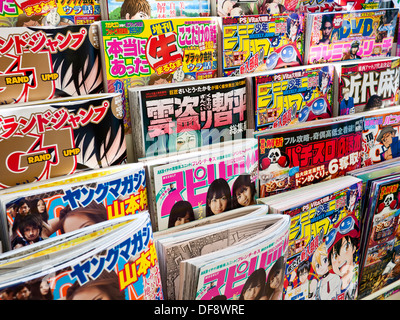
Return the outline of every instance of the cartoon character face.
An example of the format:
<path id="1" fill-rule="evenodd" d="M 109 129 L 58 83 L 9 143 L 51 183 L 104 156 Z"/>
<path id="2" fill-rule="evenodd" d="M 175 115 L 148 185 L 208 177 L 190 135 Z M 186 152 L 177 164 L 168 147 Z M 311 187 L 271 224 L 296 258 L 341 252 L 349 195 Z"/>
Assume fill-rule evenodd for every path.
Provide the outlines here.
<path id="1" fill-rule="evenodd" d="M 394 200 L 394 194 L 389 194 L 385 196 L 384 202 L 385 206 L 390 206 L 390 205 Z"/>
<path id="2" fill-rule="evenodd" d="M 275 148 L 274 148 L 269 151 L 268 158 L 270 159 L 271 163 L 277 163 L 279 158 L 281 157 L 281 153 L 279 149 Z"/>

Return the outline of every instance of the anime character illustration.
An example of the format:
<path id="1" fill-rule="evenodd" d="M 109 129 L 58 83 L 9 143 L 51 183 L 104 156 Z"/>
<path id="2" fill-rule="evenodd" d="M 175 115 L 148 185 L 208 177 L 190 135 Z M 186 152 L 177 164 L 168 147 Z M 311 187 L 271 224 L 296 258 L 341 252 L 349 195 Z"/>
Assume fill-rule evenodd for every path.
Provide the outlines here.
<path id="1" fill-rule="evenodd" d="M 25 27 L 42 26 L 44 17 L 43 15 L 36 15 L 34 14 L 29 16 L 24 13 L 23 13 L 18 16 L 16 24 L 17 27 Z"/>
<path id="2" fill-rule="evenodd" d="M 321 29 L 320 27 L 322 37 L 321 38 L 317 44 L 324 44 L 326 45 L 331 43 L 331 36 L 333 29 L 333 16 L 331 15 L 323 15 L 322 18 Z"/>
<path id="3" fill-rule="evenodd" d="M 207 192 L 206 199 L 206 215 L 207 217 L 227 211 L 231 209 L 231 193 L 229 185 L 225 179 L 220 178 L 213 181 L 210 185 Z"/>
<path id="4" fill-rule="evenodd" d="M 266 300 L 265 292 L 266 288 L 266 273 L 263 268 L 259 268 L 252 273 L 247 279 L 243 287 L 240 295 L 239 300 Z"/>
<path id="5" fill-rule="evenodd" d="M 283 1 L 277 0 L 258 0 L 258 13 L 261 14 L 279 14 L 285 12 L 286 10 L 283 4 L 281 2 Z"/>
<path id="6" fill-rule="evenodd" d="M 361 43 L 357 40 L 354 40 L 351 44 L 349 51 L 345 52 L 343 55 L 341 60 L 346 60 L 361 59 L 361 56 L 357 54 L 359 50 L 360 44 Z"/>
<path id="7" fill-rule="evenodd" d="M 310 285 L 310 299 L 321 300 L 331 300 L 341 293 L 340 292 L 341 281 L 339 276 L 331 272 L 331 266 L 328 260 L 328 255 L 325 242 L 322 242 L 320 246 L 316 249 L 313 255 L 311 263 L 313 269 L 317 276 L 317 278 L 312 279 Z"/>
<path id="8" fill-rule="evenodd" d="M 344 87 L 342 90 L 343 98 L 340 102 L 340 115 L 346 115 L 355 113 L 354 98 L 350 96 L 350 90 L 348 87 Z"/>
<path id="9" fill-rule="evenodd" d="M 351 186 L 350 186 L 346 194 L 346 205 L 345 207 L 349 214 L 354 213 L 355 210 L 358 204 L 359 199 L 358 196 L 359 193 L 358 186 L 359 185 L 355 184 Z"/>
<path id="10" fill-rule="evenodd" d="M 391 257 L 391 259 L 386 266 L 383 272 L 382 271 L 382 275 L 386 277 L 386 285 L 387 285 L 399 279 L 400 277 L 400 247 L 395 247 L 392 252 Z"/>
<path id="11" fill-rule="evenodd" d="M 256 193 L 255 182 L 251 182 L 250 174 L 244 174 L 237 177 L 232 187 L 232 207 L 233 209 L 247 206 L 255 204 L 255 195 Z"/>
<path id="12" fill-rule="evenodd" d="M 190 202 L 181 200 L 181 201 L 176 202 L 171 209 L 170 216 L 169 214 L 168 228 L 169 228 L 187 223 L 187 222 L 194 221 L 195 219 L 193 208 Z"/>
<path id="13" fill-rule="evenodd" d="M 124 0 L 124 1 L 121 7 L 120 15 L 121 19 L 128 19 L 126 20 L 133 19 L 147 19 L 151 17 L 151 9 L 150 5 L 147 0 Z"/>
<path id="14" fill-rule="evenodd" d="M 326 95 L 328 92 L 330 88 L 330 83 L 331 81 L 329 73 L 323 70 L 321 71 L 320 71 L 318 75 L 319 77 L 319 91 L 324 95 Z"/>
<path id="15" fill-rule="evenodd" d="M 288 155 L 280 150 L 279 148 L 271 148 L 268 153 L 267 157 L 263 158 L 260 164 L 260 175 L 261 184 L 260 197 L 265 197 L 266 192 L 272 192 L 278 189 L 281 189 L 286 186 L 289 181 L 289 177 L 286 175 L 280 176 L 275 178 L 276 174 L 284 169 L 288 168 L 290 161 Z"/>
<path id="16" fill-rule="evenodd" d="M 298 14 L 299 13 L 291 13 L 287 20 L 287 37 L 290 41 L 294 42 L 298 39 L 300 30 L 299 28 L 300 22 L 300 18 Z"/>
<path id="17" fill-rule="evenodd" d="M 342 300 L 353 300 L 357 294 L 358 280 L 358 264 L 356 261 L 358 255 L 359 231 L 358 222 L 354 215 L 348 215 L 337 224 L 334 227 L 327 235 L 325 239 L 328 255 L 328 260 L 334 273 L 340 277 L 341 283 L 340 294 L 335 298 Z"/>
<path id="18" fill-rule="evenodd" d="M 376 141 L 382 144 L 382 146 L 380 146 L 380 157 L 381 161 L 388 160 L 394 158 L 396 158 L 400 156 L 400 144 L 398 136 L 396 136 L 397 132 L 391 125 L 383 127 L 376 139 Z"/>
<path id="19" fill-rule="evenodd" d="M 183 151 L 190 150 L 197 147 L 197 136 L 195 131 L 191 131 L 184 131 L 177 134 L 176 143 L 176 151 Z"/>
<path id="20" fill-rule="evenodd" d="M 305 260 L 300 262 L 297 268 L 293 271 L 292 271 L 288 277 L 289 282 L 287 288 L 286 294 L 285 296 L 285 300 L 307 300 L 310 295 L 310 283 L 309 279 L 310 269 L 310 262 L 307 260 Z M 295 282 L 296 276 L 298 280 L 296 285 Z"/>

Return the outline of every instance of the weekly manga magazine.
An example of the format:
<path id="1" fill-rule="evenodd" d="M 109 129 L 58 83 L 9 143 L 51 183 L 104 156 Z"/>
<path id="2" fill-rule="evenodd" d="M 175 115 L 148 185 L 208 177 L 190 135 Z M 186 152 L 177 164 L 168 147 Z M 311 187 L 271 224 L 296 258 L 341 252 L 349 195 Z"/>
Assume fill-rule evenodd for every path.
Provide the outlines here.
<path id="1" fill-rule="evenodd" d="M 100 1 L 93 0 L 89 1 L 45 0 L 3 0 L 0 9 L 0 27 L 10 27 L 15 26 L 19 27 L 36 26 L 62 26 L 76 24 L 90 24 L 100 19 Z"/>
<path id="2" fill-rule="evenodd" d="M 400 65 L 400 58 L 397 57 L 376 59 L 362 62 L 353 60 L 336 64 L 337 76 L 335 83 L 336 93 L 335 115 L 344 115 L 393 106 L 397 105 L 399 101 Z"/>
<path id="3" fill-rule="evenodd" d="M 103 223 L 102 229 L 100 225 L 86 227 L 83 236 L 80 232 L 60 243 L 49 243 L 49 245 L 27 255 L 16 257 L 8 261 L 2 261 L 0 265 L 2 276 L 0 283 L 0 289 L 2 300 L 7 297 L 11 300 L 159 300 L 163 299 L 157 254 L 154 245 L 152 229 L 148 212 L 144 211 L 140 213 L 112 223 Z"/>
<path id="4" fill-rule="evenodd" d="M 307 22 L 307 29 L 311 31 L 307 33 L 305 41 L 305 64 L 309 64 L 333 62 L 344 60 L 360 59 L 390 56 L 395 37 L 398 9 L 396 8 L 388 9 L 361 10 L 332 13 L 328 12 L 320 13 L 312 13 L 308 15 Z"/>
<path id="5" fill-rule="evenodd" d="M 311 124 L 307 123 L 263 131 L 257 133 L 259 157 L 259 197 L 266 197 L 273 194 L 295 189 L 344 175 L 348 171 L 359 168 L 361 164 L 363 118 L 358 118 L 335 121 L 328 119 L 317 120 Z"/>
<path id="6" fill-rule="evenodd" d="M 2 226 L 2 238 L 3 252 L 34 244 L 49 238 L 52 238 L 75 231 L 83 227 L 124 216 L 137 214 L 139 212 L 147 210 L 147 192 L 144 166 L 136 164 L 119 165 L 117 169 L 103 169 L 91 170 L 81 174 L 74 182 L 66 180 L 64 184 L 59 182 L 44 181 L 37 187 L 30 189 L 28 185 L 15 190 L 11 188 L 3 191 L 0 196 L 0 207 Z M 32 228 L 36 232 L 30 232 Z M 62 181 L 60 177 L 58 181 Z"/>
<path id="7" fill-rule="evenodd" d="M 399 216 L 400 202 L 399 197 L 400 183 L 399 174 L 391 174 L 393 175 L 375 179 L 371 182 L 370 187 L 366 195 L 365 226 L 365 231 L 363 235 L 362 242 L 364 249 L 361 265 L 360 284 L 360 297 L 364 297 L 396 281 L 400 278 L 399 262 L 400 252 Z"/>
<path id="8" fill-rule="evenodd" d="M 240 207 L 255 203 L 257 179 L 257 141 L 253 139 L 243 139 L 216 145 L 211 149 L 206 149 L 178 155 L 173 158 L 163 157 L 157 160 L 143 159 L 149 175 L 148 181 L 149 189 L 149 211 L 154 218 L 153 223 L 155 230 L 162 230 L 177 225 L 183 213 L 189 212 L 187 220 L 191 221 L 208 217 Z M 242 198 L 238 199 L 244 189 L 249 192 Z"/>
<path id="9" fill-rule="evenodd" d="M 289 300 L 353 300 L 357 298 L 359 267 L 360 262 L 359 257 L 361 232 L 360 215 L 362 180 L 347 176 L 321 183 L 321 186 L 313 185 L 305 187 L 303 191 L 309 193 L 304 200 L 295 190 L 287 192 L 281 200 L 276 196 L 265 198 L 265 204 L 269 205 L 271 213 L 279 213 L 289 215 L 291 219 L 287 259 L 284 284 L 284 299 Z"/>
<path id="10" fill-rule="evenodd" d="M 64 175 L 68 175 L 83 169 L 105 167 L 126 162 L 126 144 L 124 134 L 121 101 L 119 94 L 109 94 L 89 95 L 77 97 L 76 99 L 66 98 L 51 100 L 43 100 L 36 102 L 3 106 L 0 111 L 2 122 L 0 129 L 0 144 L 3 151 L 1 158 L 2 167 L 1 171 L 0 188 L 5 188 Z"/>
<path id="11" fill-rule="evenodd" d="M 168 0 L 164 1 L 156 0 L 106 0 L 100 2 L 101 8 L 101 14 L 102 20 L 134 19 L 159 18 L 171 18 L 184 16 L 189 17 L 206 16 L 210 16 L 210 1 L 206 0 L 192 0 L 174 1 Z"/>
<path id="12" fill-rule="evenodd" d="M 229 76 L 246 74 L 260 71 L 264 71 L 292 66 L 297 66 L 303 64 L 304 42 L 304 15 L 296 13 L 284 14 L 274 14 L 254 15 L 238 17 L 222 17 L 222 26 L 221 30 L 222 42 L 221 48 L 222 56 L 222 76 Z"/>
<path id="13" fill-rule="evenodd" d="M 136 139 L 134 159 L 191 150 L 203 146 L 224 141 L 228 141 L 244 137 L 248 126 L 247 122 L 248 96 L 246 89 L 246 79 L 241 77 L 225 78 L 211 79 L 206 83 L 202 81 L 191 81 L 182 83 L 179 88 L 168 85 L 159 85 L 129 88 L 129 103 L 132 120 L 132 134 Z"/>
<path id="14" fill-rule="evenodd" d="M 69 25 L 57 27 L 14 27 L 0 28 L 0 59 L 2 63 L 0 69 L 2 76 L 0 80 L 0 104 L 8 104 L 56 98 L 100 93 L 103 92 L 103 85 L 97 29 L 92 25 Z"/>
<path id="15" fill-rule="evenodd" d="M 254 119 L 255 123 L 254 127 L 256 131 L 286 126 L 294 123 L 310 121 L 312 120 L 332 117 L 334 98 L 333 100 L 334 65 L 320 65 L 318 66 L 302 66 L 285 69 L 270 71 L 265 73 L 257 74 L 252 77 L 253 82 L 254 110 Z"/>

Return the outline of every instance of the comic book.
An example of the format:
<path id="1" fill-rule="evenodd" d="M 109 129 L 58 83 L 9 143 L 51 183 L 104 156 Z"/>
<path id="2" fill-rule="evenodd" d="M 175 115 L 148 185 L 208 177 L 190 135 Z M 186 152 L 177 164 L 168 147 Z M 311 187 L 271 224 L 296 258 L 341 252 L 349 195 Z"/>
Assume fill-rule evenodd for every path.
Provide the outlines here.
<path id="1" fill-rule="evenodd" d="M 102 20 L 134 19 L 161 18 L 187 17 L 210 16 L 210 5 L 209 0 L 183 0 L 179 1 L 171 0 L 162 1 L 158 0 L 106 0 L 100 2 L 101 8 L 101 14 Z"/>
<path id="2" fill-rule="evenodd" d="M 372 181 L 368 196 L 368 206 L 366 211 L 365 232 L 363 239 L 364 254 L 361 263 L 361 268 L 359 292 L 359 297 L 362 298 L 400 279 L 400 245 L 399 232 L 400 194 L 399 190 L 400 180 L 400 175 L 396 174 L 388 177 L 379 178 Z"/>
<path id="3" fill-rule="evenodd" d="M 360 211 L 362 184 L 361 180 L 350 176 L 346 176 L 304 187 L 301 193 L 296 190 L 289 191 L 283 195 L 277 195 L 257 200 L 269 205 L 270 213 L 279 213 L 291 216 L 290 224 L 288 250 L 284 284 L 284 300 L 355 300 L 357 296 L 359 265 L 359 257 L 361 230 L 360 219 Z M 344 243 L 347 250 L 340 250 Z"/>
<path id="4" fill-rule="evenodd" d="M 303 14 L 295 13 L 284 13 L 282 14 L 272 14 L 254 15 L 235 17 L 222 17 L 222 26 L 221 31 L 222 43 L 221 48 L 222 76 L 228 76 L 241 75 L 260 71 L 264 71 L 299 65 L 303 64 L 305 18 Z"/>
<path id="5" fill-rule="evenodd" d="M 387 9 L 374 9 L 336 12 L 310 13 L 307 17 L 307 34 L 305 40 L 305 64 L 325 63 L 346 60 L 356 60 L 391 56 L 395 33 L 398 11 L 397 7 Z"/>
<path id="6" fill-rule="evenodd" d="M 237 242 L 229 247 L 192 258 L 184 260 L 180 263 L 180 283 L 178 299 L 188 300 L 282 300 L 282 295 L 284 271 L 288 242 L 290 218 L 286 215 L 265 215 L 264 220 L 270 219 L 273 224 L 249 237 Z M 256 286 L 261 290 L 253 290 Z"/>
<path id="7" fill-rule="evenodd" d="M 397 105 L 399 103 L 400 69 L 400 57 L 394 57 L 392 58 L 384 58 L 377 60 L 359 61 L 356 63 L 349 61 L 335 64 L 336 75 L 335 82 L 335 99 L 334 114 L 335 116 L 361 112 Z"/>
<path id="8" fill-rule="evenodd" d="M 15 300 L 154 300 L 159 300 L 163 299 L 157 254 L 154 245 L 152 230 L 148 212 L 145 211 L 137 215 L 132 221 L 101 236 L 95 237 L 76 247 L 77 253 L 70 251 L 64 252 L 64 246 L 56 247 L 53 253 L 49 247 L 45 260 L 32 258 L 27 266 L 13 269 L 3 273 L 0 282 L 0 289 L 3 299 L 9 298 Z"/>
<path id="9" fill-rule="evenodd" d="M 253 87 L 253 108 L 249 108 L 249 118 L 254 122 L 254 127 L 249 119 L 249 127 L 253 128 L 257 131 L 285 126 L 290 124 L 332 117 L 333 113 L 333 99 L 334 65 L 319 65 L 317 66 L 301 66 L 255 74 L 251 76 Z"/>
<path id="10" fill-rule="evenodd" d="M 188 150 L 209 144 L 241 138 L 245 136 L 247 125 L 247 110 L 248 98 L 245 78 L 236 77 L 231 79 L 221 78 L 211 79 L 205 83 L 204 81 L 192 81 L 183 83 L 178 87 L 169 84 L 129 88 L 128 92 L 130 112 L 132 121 L 132 136 L 136 142 L 134 161 L 141 158 Z"/>
<path id="11" fill-rule="evenodd" d="M 0 144 L 3 151 L 1 158 L 2 167 L 0 183 L 0 188 L 5 188 L 13 186 L 70 174 L 84 169 L 105 167 L 125 163 L 127 150 L 125 140 L 120 95 L 116 93 L 88 95 L 71 100 L 66 98 L 22 104 L 5 105 L 0 108 L 2 123 L 0 133 Z"/>
<path id="12" fill-rule="evenodd" d="M 43 184 L 43 186 L 36 189 L 5 193 L 0 195 L 0 210 L 2 225 L 1 236 L 3 251 L 8 251 L 76 230 L 88 225 L 137 213 L 141 211 L 147 210 L 147 192 L 145 172 L 143 165 L 135 163 L 131 164 L 121 165 L 121 169 L 105 176 L 93 178 L 89 176 L 81 181 L 74 183 L 50 186 Z M 35 227 L 36 232 L 32 235 L 28 232 L 29 226 Z"/>
<path id="13" fill-rule="evenodd" d="M 286 127 L 257 132 L 255 136 L 258 140 L 258 159 L 259 197 L 264 197 L 338 177 L 344 175 L 349 171 L 361 167 L 363 117 L 358 118 L 333 120 L 329 119 L 316 120 Z"/>
<path id="14" fill-rule="evenodd" d="M 46 100 L 54 98 L 95 94 L 103 92 L 103 82 L 98 39 L 97 28 L 92 25 L 72 25 L 57 27 L 14 27 L 0 28 L 0 59 L 1 63 L 0 92 L 0 98 L 1 104 L 9 104 L 40 100 Z"/>
<path id="15" fill-rule="evenodd" d="M 163 286 L 164 298 L 168 300 L 175 300 L 178 295 L 180 276 L 180 262 L 184 260 L 202 255 L 229 247 L 260 232 L 271 225 L 272 216 L 267 216 L 268 210 L 268 206 L 264 205 L 251 205 L 251 206 L 239 208 L 231 211 L 241 211 L 245 210 L 247 213 L 234 218 L 229 219 L 200 226 L 193 226 L 189 229 L 177 231 L 162 235 L 157 232 L 154 234 L 155 244 L 159 260 L 161 277 Z M 191 250 L 187 250 L 188 246 Z"/>
<path id="16" fill-rule="evenodd" d="M 285 0 L 273 2 L 274 1 L 260 0 L 261 1 L 255 0 L 210 0 L 210 8 L 212 16 L 222 16 L 220 17 L 235 16 L 253 15 L 264 14 L 279 14 L 288 11 L 295 11 L 299 6 L 300 0 Z"/>
<path id="17" fill-rule="evenodd" d="M 174 157 L 163 157 L 153 160 L 144 158 L 143 162 L 146 168 L 148 187 L 148 197 L 149 209 L 155 231 L 163 230 L 181 223 L 201 219 L 226 212 L 232 209 L 254 204 L 257 191 L 257 162 L 258 158 L 257 147 L 257 140 L 251 138 L 216 144 L 210 148 L 206 148 L 197 152 L 193 151 L 185 155 L 179 154 Z"/>
<path id="18" fill-rule="evenodd" d="M 361 10 L 372 9 L 385 8 L 385 0 L 372 0 L 368 1 L 362 0 L 351 1 L 345 0 L 324 0 L 320 1 L 308 0 L 299 0 L 299 8 L 300 12 L 306 12 L 310 13 L 319 12 L 329 12 L 348 11 Z"/>
<path id="19" fill-rule="evenodd" d="M 384 161 L 400 157 L 400 145 L 399 141 L 400 127 L 400 107 L 398 106 L 360 113 L 364 119 L 363 137 L 362 164 L 363 167 Z"/>
<path id="20" fill-rule="evenodd" d="M 95 23 L 99 30 L 104 82 L 104 88 L 106 92 L 117 92 L 121 94 L 124 108 L 125 130 L 129 140 L 132 127 L 128 101 L 128 87 L 170 83 L 180 84 L 184 81 L 210 79 L 218 76 L 218 50 L 217 39 L 219 31 L 218 21 L 217 17 L 181 17 L 183 18 L 130 20 L 115 20 L 103 21 Z"/>
<path id="21" fill-rule="evenodd" d="M 90 24 L 96 21 L 100 20 L 100 1 L 96 0 L 86 1 L 81 1 L 75 0 L 69 1 L 63 0 L 59 1 L 55 0 L 3 0 L 0 9 L 0 27 L 13 27 L 48 26 L 53 27 L 57 26 Z"/>

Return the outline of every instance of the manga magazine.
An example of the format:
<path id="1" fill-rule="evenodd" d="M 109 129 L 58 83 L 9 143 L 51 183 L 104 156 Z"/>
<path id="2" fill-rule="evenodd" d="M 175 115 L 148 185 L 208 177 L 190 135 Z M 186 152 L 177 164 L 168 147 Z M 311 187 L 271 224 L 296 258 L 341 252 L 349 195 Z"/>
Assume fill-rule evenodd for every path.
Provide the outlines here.
<path id="1" fill-rule="evenodd" d="M 0 8 L 0 27 L 13 27 L 50 26 L 52 27 L 76 24 L 90 24 L 96 21 L 100 20 L 100 1 L 94 0 L 88 1 L 72 0 L 2 0 Z"/>
<path id="2" fill-rule="evenodd" d="M 160 270 L 163 287 L 164 297 L 168 300 L 173 300 L 177 299 L 179 292 L 180 281 L 183 280 L 180 276 L 180 262 L 189 259 L 227 248 L 234 245 L 243 240 L 256 235 L 272 225 L 277 219 L 267 214 L 269 208 L 265 205 L 253 205 L 231 210 L 231 211 L 247 211 L 247 214 L 243 214 L 239 216 L 215 222 L 205 223 L 201 225 L 193 226 L 190 230 L 186 229 L 172 232 L 161 235 L 157 231 L 154 235 L 156 249 L 159 258 Z M 190 222 L 185 225 L 191 224 Z"/>
<path id="3" fill-rule="evenodd" d="M 286 261 L 285 256 L 287 251 L 290 219 L 287 215 L 273 215 L 267 214 L 264 219 L 273 218 L 276 222 L 253 236 L 238 242 L 230 247 L 193 258 L 181 261 L 181 277 L 179 294 L 178 298 L 184 300 L 282 300 L 284 269 Z M 260 289 L 254 291 L 254 286 Z"/>
<path id="4" fill-rule="evenodd" d="M 262 0 L 210 0 L 211 16 L 219 16 L 223 17 L 230 16 L 256 15 L 261 14 L 278 14 L 283 13 L 287 11 L 294 11 L 298 8 L 299 4 L 299 0 L 282 0 L 280 1 Z"/>
<path id="5" fill-rule="evenodd" d="M 391 8 L 387 9 L 360 10 L 332 13 L 327 12 L 319 13 L 309 13 L 307 19 L 307 28 L 308 32 L 305 41 L 305 64 L 309 64 L 333 62 L 344 60 L 361 59 L 391 56 L 396 28 L 398 9 Z"/>
<path id="6" fill-rule="evenodd" d="M 222 31 L 221 29 L 222 43 L 221 49 L 222 55 L 222 76 L 232 76 L 293 66 L 297 66 L 303 64 L 304 43 L 304 31 L 305 23 L 304 14 L 293 13 L 254 15 L 235 17 L 222 17 Z"/>
<path id="7" fill-rule="evenodd" d="M 335 87 L 337 91 L 334 95 L 338 98 L 336 100 L 334 115 L 344 115 L 366 111 L 397 105 L 399 101 L 400 72 L 400 58 L 394 57 L 355 63 L 351 61 L 335 64 L 337 75 Z"/>
<path id="8" fill-rule="evenodd" d="M 334 120 L 324 119 L 292 126 L 268 130 L 255 133 L 258 143 L 258 159 L 259 197 L 263 198 L 273 194 L 295 189 L 344 175 L 349 171 L 360 167 L 361 161 L 363 118 Z"/>
<path id="9" fill-rule="evenodd" d="M 0 146 L 3 151 L 0 157 L 1 169 L 0 189 L 4 188 L 71 174 L 80 170 L 98 168 L 121 164 L 126 162 L 126 144 L 124 134 L 121 101 L 120 95 L 114 93 L 82 96 L 73 99 L 65 98 L 47 101 L 43 100 L 36 102 L 3 106 L 0 110 L 1 121 L 0 130 Z"/>
<path id="10" fill-rule="evenodd" d="M 39 242 L 45 239 L 54 237 L 74 231 L 86 226 L 147 210 L 147 192 L 145 172 L 143 166 L 139 164 L 128 164 L 121 166 L 121 170 L 115 171 L 104 169 L 108 174 L 93 178 L 90 173 L 78 182 L 60 184 L 56 183 L 53 185 L 44 183 L 41 187 L 30 190 L 11 191 L 0 194 L 0 209 L 3 229 L 2 233 L 8 235 L 2 239 L 3 251 L 12 250 Z"/>
<path id="11" fill-rule="evenodd" d="M 399 106 L 381 109 L 362 114 L 364 118 L 362 161 L 362 166 L 369 166 L 379 162 L 397 158 L 400 157 L 400 144 L 399 140 L 400 122 L 400 107 Z"/>
<path id="12" fill-rule="evenodd" d="M 100 2 L 101 6 L 101 14 L 102 20 L 134 19 L 161 18 L 170 18 L 186 16 L 186 17 L 209 16 L 210 14 L 210 4 L 208 0 L 183 0 L 179 1 L 169 0 L 164 1 L 156 0 L 106 0 Z"/>
<path id="13" fill-rule="evenodd" d="M 384 177 L 376 179 L 372 181 L 367 200 L 368 206 L 366 211 L 365 232 L 363 235 L 363 242 L 364 252 L 360 277 L 359 296 L 362 298 L 400 279 L 400 235 L 399 231 L 400 195 L 399 189 L 400 181 L 400 177 L 398 173 L 389 177 Z"/>
<path id="14" fill-rule="evenodd" d="M 345 0 L 324 0 L 320 1 L 308 0 L 299 0 L 299 10 L 302 12 L 314 13 L 315 12 L 329 12 L 350 11 L 366 9 L 376 9 L 385 7 L 384 4 L 387 1 L 379 0 L 366 1 L 362 0 L 351 1 Z"/>
<path id="15" fill-rule="evenodd" d="M 357 296 L 361 228 L 360 221 L 360 210 L 362 183 L 360 179 L 348 176 L 314 185 L 304 187 L 303 193 L 312 194 L 312 199 L 304 199 L 295 192 L 297 190 L 286 192 L 284 203 L 275 197 L 266 198 L 265 203 L 269 205 L 271 213 L 285 214 L 291 216 L 287 260 L 284 284 L 284 300 L 355 300 Z"/>
<path id="16" fill-rule="evenodd" d="M 309 66 L 296 67 L 280 70 L 276 70 L 265 73 L 252 76 L 253 84 L 255 131 L 259 131 L 288 125 L 299 122 L 304 122 L 319 119 L 332 117 L 333 107 L 333 95 L 334 69 L 333 65 L 320 65 L 315 67 Z"/>
<path id="17" fill-rule="evenodd" d="M 106 92 L 117 92 L 121 94 L 124 108 L 125 130 L 129 137 L 131 130 L 131 120 L 128 101 L 128 87 L 170 83 L 179 83 L 190 80 L 202 80 L 217 77 L 218 73 L 218 53 L 217 40 L 219 29 L 217 17 L 181 17 L 183 18 L 130 20 L 113 20 L 97 22 L 96 24 L 99 30 L 104 82 Z"/>
<path id="18" fill-rule="evenodd" d="M 159 300 L 163 299 L 157 254 L 154 246 L 152 230 L 148 212 L 146 211 L 136 215 L 126 223 L 100 236 L 93 235 L 88 241 L 86 237 L 72 239 L 63 245 L 50 247 L 46 250 L 31 254 L 27 267 L 13 268 L 13 264 L 8 265 L 9 271 L 2 274 L 0 289 L 2 299 L 10 298 L 16 300 Z M 43 261 L 34 258 L 37 253 L 49 257 Z M 68 246 L 73 246 L 74 250 L 68 250 Z M 78 240 L 78 244 L 73 243 Z M 14 264 L 18 264 L 17 260 Z"/>
<path id="19" fill-rule="evenodd" d="M 207 148 L 201 151 L 194 151 L 183 157 L 179 154 L 173 158 L 163 157 L 157 160 L 144 159 L 144 163 L 148 177 L 149 190 L 148 194 L 150 214 L 156 219 L 151 220 L 156 231 L 161 230 L 183 223 L 223 213 L 232 209 L 255 204 L 255 199 L 257 192 L 257 141 L 253 139 L 243 139 L 226 143 L 216 144 L 211 149 Z"/>
<path id="20" fill-rule="evenodd" d="M 0 71 L 2 75 L 0 79 L 0 104 L 6 104 L 17 103 L 56 98 L 95 94 L 103 92 L 103 85 L 97 29 L 92 25 L 71 25 L 58 27 L 14 27 L 0 28 L 0 58 L 1 64 Z"/>
<path id="21" fill-rule="evenodd" d="M 128 92 L 130 112 L 132 120 L 132 134 L 136 141 L 134 159 L 183 151 L 187 151 L 210 144 L 244 138 L 247 127 L 247 102 L 246 79 L 237 77 L 230 79 L 223 78 L 211 79 L 205 83 L 201 81 L 184 82 L 179 87 L 173 87 L 169 84 L 129 88 Z"/>

